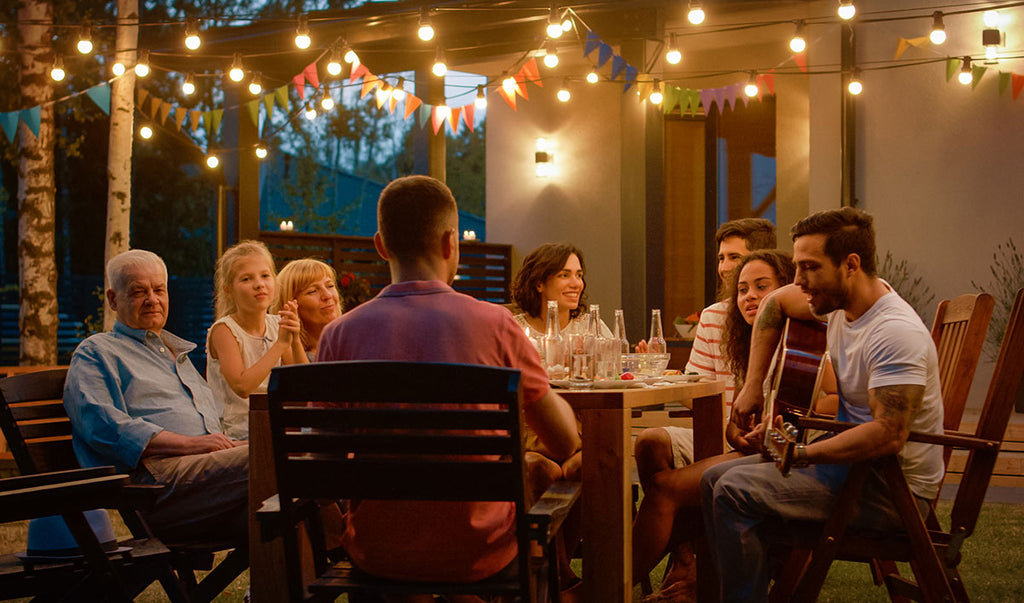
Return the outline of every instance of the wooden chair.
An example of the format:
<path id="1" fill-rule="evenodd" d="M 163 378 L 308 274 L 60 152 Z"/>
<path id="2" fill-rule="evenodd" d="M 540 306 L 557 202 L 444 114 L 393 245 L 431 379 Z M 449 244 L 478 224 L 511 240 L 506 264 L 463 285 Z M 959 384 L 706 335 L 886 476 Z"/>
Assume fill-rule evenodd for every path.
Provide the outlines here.
<path id="1" fill-rule="evenodd" d="M 904 522 L 905 532 L 883 536 L 847 531 L 846 527 L 856 512 L 857 495 L 871 468 L 870 461 L 854 465 L 835 510 L 825 526 L 814 552 L 793 593 L 773 593 L 773 599 L 803 601 L 815 601 L 833 559 L 904 561 L 911 563 L 916 582 L 893 573 L 885 574 L 884 581 L 892 599 L 901 597 L 925 601 L 965 601 L 969 599 L 958 569 L 963 541 L 973 532 L 1024 373 L 1024 289 L 1017 295 L 976 432 L 972 435 L 948 430 L 942 435 L 911 433 L 910 439 L 971 451 L 954 501 L 948 531 L 940 528 L 933 512 L 927 522 L 919 513 L 915 500 L 906 483 L 897 457 L 893 454 L 877 461 L 891 491 L 895 508 Z M 820 420 L 807 420 L 807 426 L 820 429 L 842 430 L 852 425 Z"/>
<path id="2" fill-rule="evenodd" d="M 62 399 L 67 368 L 28 373 L 0 379 L 0 425 L 20 472 L 24 475 L 80 468 L 72 447 L 72 426 L 63 405 Z M 174 554 L 172 558 L 175 568 L 191 599 L 197 601 L 211 601 L 248 567 L 248 549 L 229 542 L 175 542 L 164 541 Z M 153 537 L 151 532 L 135 508 L 124 508 L 121 514 L 127 526 L 137 538 Z M 225 559 L 214 567 L 214 553 L 231 550 Z M 201 582 L 196 579 L 195 570 L 212 570 Z M 130 493 L 145 490 L 149 486 L 134 486 L 126 491 Z"/>
<path id="3" fill-rule="evenodd" d="M 343 592 L 369 594 L 495 594 L 512 596 L 521 601 L 533 601 L 544 575 L 555 600 L 558 596 L 557 566 L 552 538 L 579 494 L 579 483 L 557 482 L 529 512 L 525 511 L 521 397 L 518 370 L 470 365 L 373 361 L 321 363 L 274 368 L 268 390 L 278 496 L 265 502 L 260 514 L 262 532 L 267 539 L 284 534 L 291 601 L 321 598 L 332 601 Z M 514 577 L 499 576 L 472 583 L 400 582 L 371 577 L 346 563 L 329 564 L 323 532 L 313 501 L 319 499 L 467 501 L 510 501 L 516 505 L 517 558 Z M 304 592 L 295 528 L 282 526 L 289 527 L 304 519 L 312 543 L 316 580 Z M 540 543 L 548 552 L 540 559 L 531 556 L 532 543 Z"/>
<path id="4" fill-rule="evenodd" d="M 131 550 L 107 554 L 82 512 L 96 508 L 113 508 L 122 503 L 129 476 L 115 473 L 112 466 L 32 475 L 0 480 L 0 517 L 4 523 L 53 515 L 62 515 L 82 554 L 81 558 L 65 560 L 24 560 L 12 555 L 0 555 L 0 591 L 4 599 L 18 597 L 38 597 L 43 600 L 110 601 L 130 601 L 156 579 L 172 584 L 177 582 L 170 564 L 170 551 L 156 538 L 135 539 L 118 543 Z M 184 591 L 172 588 L 166 592 L 172 601 L 187 601 Z"/>

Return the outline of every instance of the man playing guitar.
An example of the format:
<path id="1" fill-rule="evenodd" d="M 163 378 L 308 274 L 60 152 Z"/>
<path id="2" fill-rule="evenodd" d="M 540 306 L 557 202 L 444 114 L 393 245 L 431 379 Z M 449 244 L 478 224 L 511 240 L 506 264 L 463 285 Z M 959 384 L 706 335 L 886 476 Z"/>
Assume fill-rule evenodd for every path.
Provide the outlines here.
<path id="1" fill-rule="evenodd" d="M 707 469 L 701 480 L 702 510 L 709 541 L 721 576 L 731 577 L 722 584 L 721 598 L 725 601 L 765 601 L 772 572 L 767 564 L 771 533 L 787 520 L 825 521 L 853 462 L 898 453 L 909 487 L 923 505 L 936 494 L 944 473 L 941 448 L 907 440 L 909 430 L 941 434 L 943 413 L 936 352 L 929 333 L 913 309 L 875 274 L 875 242 L 871 215 L 848 207 L 816 213 L 797 223 L 792 230 L 797 271 L 794 284 L 776 290 L 762 302 L 754 326 L 747 378 L 734 403 L 733 421 L 754 440 L 767 426 L 757 425 L 765 399 L 761 386 L 786 319 L 828 319 L 828 350 L 837 377 L 840 401 L 839 420 L 858 423 L 856 427 L 797 446 L 792 471 L 788 477 L 756 454 Z M 899 523 L 880 475 L 870 475 L 854 526 L 881 529 L 898 528 Z"/>

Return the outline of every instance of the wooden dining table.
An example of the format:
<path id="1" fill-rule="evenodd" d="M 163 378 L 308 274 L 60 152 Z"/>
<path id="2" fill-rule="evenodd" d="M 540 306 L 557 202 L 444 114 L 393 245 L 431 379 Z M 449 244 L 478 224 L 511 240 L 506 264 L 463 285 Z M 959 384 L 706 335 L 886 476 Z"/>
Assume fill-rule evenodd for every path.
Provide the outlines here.
<path id="1" fill-rule="evenodd" d="M 582 466 L 583 600 L 590 602 L 624 603 L 632 600 L 632 460 L 631 420 L 635 412 L 683 407 L 692 410 L 695 460 L 723 453 L 723 416 L 725 383 L 719 380 L 623 389 L 556 390 L 576 411 L 582 422 Z"/>

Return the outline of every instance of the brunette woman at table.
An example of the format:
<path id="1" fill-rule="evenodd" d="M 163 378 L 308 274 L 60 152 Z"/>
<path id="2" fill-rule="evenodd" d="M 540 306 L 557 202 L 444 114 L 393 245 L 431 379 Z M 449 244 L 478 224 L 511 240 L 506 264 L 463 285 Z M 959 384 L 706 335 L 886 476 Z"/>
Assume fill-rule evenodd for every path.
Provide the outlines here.
<path id="1" fill-rule="evenodd" d="M 271 308 L 272 312 L 292 301 L 296 303 L 300 326 L 299 335 L 304 352 L 310 361 L 314 361 L 319 347 L 320 336 L 325 326 L 342 313 L 335 269 L 322 261 L 310 258 L 305 258 L 292 261 L 282 269 L 277 278 L 277 297 Z"/>
<path id="2" fill-rule="evenodd" d="M 676 602 L 696 600 L 696 576 L 692 545 L 693 538 L 699 534 L 700 477 L 707 467 L 757 451 L 760 446 L 756 432 L 742 433 L 731 420 L 726 427 L 726 439 L 733 448 L 731 452 L 683 466 L 659 471 L 649 477 L 644 485 L 644 497 L 633 527 L 634 581 L 649 573 L 668 550 L 672 550 L 674 564 L 668 568 L 660 591 L 648 597 L 645 601 Z M 795 269 L 790 254 L 777 250 L 759 250 L 746 255 L 726 283 L 729 306 L 723 329 L 721 352 L 728 360 L 737 388 L 744 382 L 753 324 L 761 300 L 770 292 L 793 281 Z"/>

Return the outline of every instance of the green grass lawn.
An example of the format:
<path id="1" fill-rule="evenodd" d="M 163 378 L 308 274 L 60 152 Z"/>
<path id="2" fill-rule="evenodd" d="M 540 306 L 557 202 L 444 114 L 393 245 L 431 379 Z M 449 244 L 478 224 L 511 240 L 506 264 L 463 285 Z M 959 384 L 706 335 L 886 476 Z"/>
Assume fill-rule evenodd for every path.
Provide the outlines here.
<path id="1" fill-rule="evenodd" d="M 1024 602 L 1024 512 L 1024 505 L 989 503 L 983 509 L 976 532 L 964 544 L 963 559 L 960 569 L 969 594 L 974 602 Z M 835 562 L 821 593 L 820 601 L 849 602 L 889 601 L 884 587 L 874 587 L 866 565 L 843 562 Z M 27 526 L 27 521 L 0 525 L 0 552 L 11 553 L 24 550 Z M 217 601 L 228 602 L 242 601 L 248 585 L 248 572 L 242 574 Z M 167 599 L 158 585 L 153 585 L 136 600 L 146 602 L 159 602 Z M 655 589 L 659 585 L 664 563 L 651 574 Z M 951 503 L 941 502 L 939 506 L 940 517 L 947 518 Z M 127 532 L 115 516 L 115 529 L 119 537 L 127 537 Z M 904 575 L 912 575 L 908 566 L 900 568 Z M 634 598 L 639 601 L 640 593 L 637 587 Z"/>

